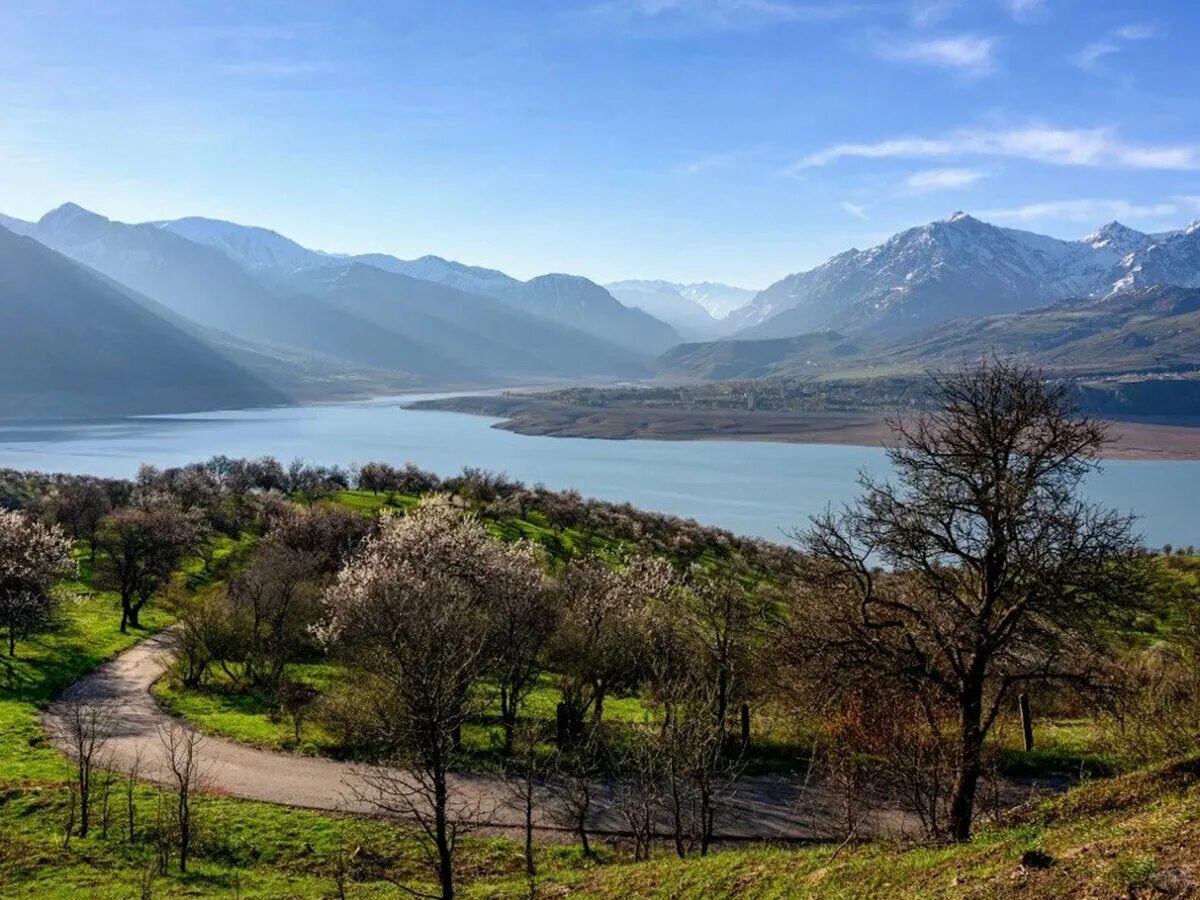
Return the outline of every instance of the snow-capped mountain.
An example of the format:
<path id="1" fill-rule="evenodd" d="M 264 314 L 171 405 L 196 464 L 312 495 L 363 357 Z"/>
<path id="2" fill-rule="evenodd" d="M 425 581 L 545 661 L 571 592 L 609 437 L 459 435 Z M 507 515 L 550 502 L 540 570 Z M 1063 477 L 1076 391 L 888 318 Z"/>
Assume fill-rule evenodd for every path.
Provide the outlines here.
<path id="1" fill-rule="evenodd" d="M 1200 276 L 1200 239 L 1185 231 L 1149 236 L 1114 221 L 1082 240 L 1072 241 L 991 225 L 959 211 L 948 218 L 907 230 L 871 249 L 845 251 L 812 270 L 790 275 L 763 291 L 748 306 L 730 316 L 740 338 L 785 337 L 819 330 L 902 332 L 919 330 L 948 320 L 1013 312 L 1068 298 L 1096 296 L 1150 284 L 1194 284 Z"/>
<path id="2" fill-rule="evenodd" d="M 1120 277 L 1112 284 L 1111 292 L 1120 292 L 1160 284 L 1188 287 L 1200 287 L 1200 219 L 1193 222 L 1185 229 L 1159 236 L 1146 247 L 1125 257 L 1120 264 Z"/>

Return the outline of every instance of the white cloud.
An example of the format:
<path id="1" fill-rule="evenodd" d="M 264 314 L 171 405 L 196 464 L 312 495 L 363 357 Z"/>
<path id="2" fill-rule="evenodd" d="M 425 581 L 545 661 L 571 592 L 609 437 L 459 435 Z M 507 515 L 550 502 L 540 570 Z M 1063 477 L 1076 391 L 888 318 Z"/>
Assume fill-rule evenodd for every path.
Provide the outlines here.
<path id="1" fill-rule="evenodd" d="M 1099 199 L 1093 198 L 1043 202 L 1028 204 L 1013 208 L 980 211 L 979 216 L 987 220 L 1027 222 L 1044 220 L 1074 221 L 1091 224 L 1117 219 L 1127 221 L 1159 220 L 1165 217 L 1177 217 L 1191 215 L 1200 210 L 1200 197 L 1180 196 L 1169 200 L 1151 203 L 1137 202 L 1119 199 Z"/>
<path id="2" fill-rule="evenodd" d="M 872 218 L 867 214 L 865 205 L 854 204 L 848 201 L 844 201 L 839 204 L 842 210 L 855 217 L 869 222 Z"/>
<path id="3" fill-rule="evenodd" d="M 1106 166 L 1147 169 L 1187 170 L 1200 168 L 1200 148 L 1188 145 L 1149 146 L 1128 144 L 1119 139 L 1111 129 L 1066 129 L 1043 126 L 1003 130 L 958 130 L 939 137 L 902 137 L 871 143 L 845 143 L 831 146 L 805 156 L 794 165 L 793 170 L 824 166 L 849 158 L 875 159 L 892 158 L 938 158 L 972 156 L 1017 158 L 1058 165 Z"/>
<path id="4" fill-rule="evenodd" d="M 960 35 L 953 37 L 907 41 L 888 41 L 879 43 L 876 48 L 879 56 L 890 61 L 918 63 L 979 74 L 989 71 L 993 68 L 993 51 L 995 44 L 995 38 L 972 35 Z"/>
<path id="5" fill-rule="evenodd" d="M 1083 71 L 1095 71 L 1104 58 L 1120 52 L 1126 42 L 1145 40 L 1155 36 L 1156 30 L 1150 25 L 1128 25 L 1113 31 L 1109 37 L 1089 43 L 1070 57 L 1071 62 Z"/>
<path id="6" fill-rule="evenodd" d="M 1045 9 L 1045 0 L 1002 0 L 1003 4 L 1017 21 L 1027 21 L 1034 17 Z"/>
<path id="7" fill-rule="evenodd" d="M 1156 36 L 1157 32 L 1154 26 L 1144 25 L 1130 25 L 1119 28 L 1114 31 L 1114 35 L 1123 40 L 1130 41 L 1145 40 Z"/>
<path id="8" fill-rule="evenodd" d="M 905 181 L 906 186 L 916 192 L 927 192 L 956 189 L 970 186 L 985 177 L 984 173 L 977 170 L 960 168 L 925 170 L 911 174 Z"/>

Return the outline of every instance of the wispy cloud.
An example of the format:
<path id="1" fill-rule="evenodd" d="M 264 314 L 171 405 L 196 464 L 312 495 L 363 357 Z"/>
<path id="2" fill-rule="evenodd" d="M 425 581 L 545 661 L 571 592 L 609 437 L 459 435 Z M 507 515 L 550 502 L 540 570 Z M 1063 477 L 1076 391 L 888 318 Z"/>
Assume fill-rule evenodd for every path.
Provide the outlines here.
<path id="1" fill-rule="evenodd" d="M 955 70 L 971 74 L 982 74 L 994 69 L 993 52 L 996 42 L 994 37 L 972 35 L 959 35 L 950 37 L 910 40 L 883 40 L 878 42 L 875 49 L 878 56 L 886 60 L 922 64 Z"/>
<path id="2" fill-rule="evenodd" d="M 1087 166 L 1107 166 L 1144 169 L 1189 170 L 1200 168 L 1200 148 L 1190 145 L 1137 145 L 1124 142 L 1110 129 L 1066 129 L 1043 126 L 1005 130 L 960 130 L 936 137 L 899 137 L 872 143 L 846 143 L 834 145 L 807 155 L 794 164 L 793 169 L 802 169 L 829 165 L 845 159 L 926 158 L 968 157 L 973 156 L 1016 158 L 1058 165 Z"/>
<path id="3" fill-rule="evenodd" d="M 1045 0 L 1002 0 L 1002 4 L 1018 22 L 1024 22 L 1032 20 L 1045 11 L 1046 5 Z"/>
<path id="4" fill-rule="evenodd" d="M 1106 199 L 1088 198 L 1032 203 L 1016 207 L 980 211 L 980 217 L 989 220 L 1026 222 L 1050 220 L 1081 222 L 1091 224 L 1116 219 L 1128 221 L 1160 220 L 1165 218 L 1190 216 L 1200 212 L 1200 196 L 1180 196 L 1163 201 L 1151 203 L 1131 201 L 1122 199 Z"/>
<path id="5" fill-rule="evenodd" d="M 744 155 L 738 151 L 708 154 L 687 161 L 675 168 L 676 174 L 687 176 L 692 176 L 715 170 L 724 169 L 736 163 Z"/>
<path id="6" fill-rule="evenodd" d="M 842 201 L 839 205 L 842 210 L 859 219 L 866 221 L 870 221 L 871 217 L 867 212 L 865 206 L 847 201 Z"/>
<path id="7" fill-rule="evenodd" d="M 958 4 L 957 0 L 915 0 L 909 10 L 909 20 L 914 27 L 922 28 L 937 24 L 949 16 Z"/>
<path id="8" fill-rule="evenodd" d="M 614 23 L 635 26 L 655 26 L 672 31 L 696 31 L 752 29 L 772 24 L 834 21 L 856 14 L 861 8 L 860 4 L 849 2 L 800 3 L 789 0 L 606 0 L 587 9 L 589 16 Z"/>
<path id="9" fill-rule="evenodd" d="M 1149 39 L 1156 35 L 1156 30 L 1150 25 L 1129 25 L 1114 30 L 1108 37 L 1089 43 L 1070 57 L 1071 62 L 1080 69 L 1091 72 L 1098 70 L 1100 62 L 1105 58 L 1120 52 L 1125 44 L 1129 42 Z"/>
<path id="10" fill-rule="evenodd" d="M 985 177 L 984 173 L 978 170 L 961 168 L 923 170 L 912 174 L 905 181 L 906 186 L 912 191 L 920 193 L 964 188 L 976 183 Z"/>

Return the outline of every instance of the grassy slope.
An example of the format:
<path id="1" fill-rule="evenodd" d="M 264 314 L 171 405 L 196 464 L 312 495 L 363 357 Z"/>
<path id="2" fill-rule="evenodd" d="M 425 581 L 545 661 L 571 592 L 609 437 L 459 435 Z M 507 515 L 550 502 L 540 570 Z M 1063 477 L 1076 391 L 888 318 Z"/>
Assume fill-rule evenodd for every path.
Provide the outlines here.
<path id="1" fill-rule="evenodd" d="M 1181 896 L 1180 886 L 1200 884 L 1200 760 L 1195 759 L 1084 786 L 1033 811 L 1011 826 L 984 832 L 969 845 L 905 850 L 879 845 L 841 849 L 825 847 L 794 851 L 771 849 L 721 852 L 707 858 L 684 861 L 665 857 L 640 865 L 609 866 L 571 878 L 568 886 L 578 896 L 605 898 L 636 896 L 683 898 L 784 897 L 860 898 Z M 1031 849 L 1049 854 L 1052 863 L 1045 869 L 1022 867 L 1022 855 Z"/>

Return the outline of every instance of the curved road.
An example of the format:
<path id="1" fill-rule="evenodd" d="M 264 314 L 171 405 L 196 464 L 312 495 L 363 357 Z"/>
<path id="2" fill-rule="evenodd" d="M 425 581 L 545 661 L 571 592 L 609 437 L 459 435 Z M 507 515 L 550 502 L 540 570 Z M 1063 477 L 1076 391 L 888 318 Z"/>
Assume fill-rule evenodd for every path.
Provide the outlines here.
<path id="1" fill-rule="evenodd" d="M 207 734 L 200 750 L 206 791 L 300 808 L 377 815 L 380 809 L 362 768 L 351 763 L 268 751 Z M 69 750 L 60 732 L 64 705 L 79 700 L 110 702 L 117 709 L 115 731 L 106 749 L 114 770 L 128 770 L 140 752 L 140 774 L 147 780 L 166 784 L 168 772 L 159 729 L 176 721 L 159 706 L 150 690 L 170 662 L 169 632 L 145 640 L 72 685 L 43 715 L 43 724 L 57 747 Z M 740 779 L 719 813 L 717 829 L 720 840 L 809 840 L 833 836 L 817 823 L 837 821 L 835 796 L 824 787 L 775 776 L 754 776 Z M 493 775 L 456 775 L 451 788 L 473 820 L 488 831 L 512 831 L 524 821 L 503 781 Z M 897 834 L 915 830 L 915 823 L 900 811 L 880 809 L 861 826 L 860 834 Z M 622 834 L 626 826 L 612 803 L 613 785 L 603 788 L 592 823 L 597 833 Z M 537 822 L 540 829 L 558 830 L 553 813 L 556 800 L 546 792 L 538 801 Z"/>

